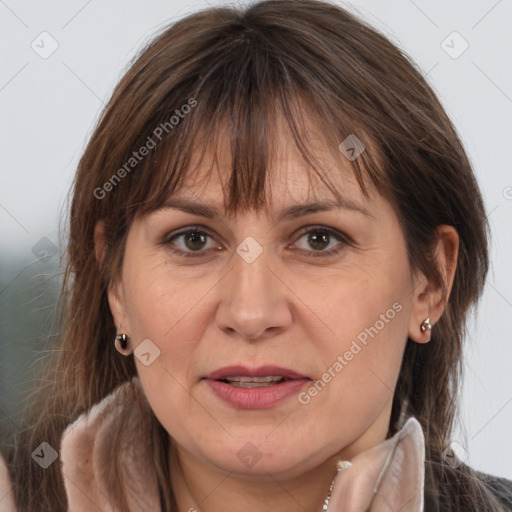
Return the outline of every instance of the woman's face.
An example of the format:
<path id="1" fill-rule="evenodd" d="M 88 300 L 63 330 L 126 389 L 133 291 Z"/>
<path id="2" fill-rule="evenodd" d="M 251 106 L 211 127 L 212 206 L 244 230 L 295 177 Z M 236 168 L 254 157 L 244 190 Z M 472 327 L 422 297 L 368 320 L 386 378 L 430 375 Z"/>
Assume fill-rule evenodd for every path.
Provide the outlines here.
<path id="1" fill-rule="evenodd" d="M 399 222 L 390 204 L 374 191 L 367 199 L 350 173 L 349 163 L 341 153 L 336 161 L 329 152 L 321 154 L 330 178 L 346 200 L 344 205 L 326 209 L 310 208 L 303 205 L 334 199 L 322 182 L 313 178 L 310 184 L 305 166 L 291 140 L 283 135 L 279 145 L 281 152 L 272 171 L 271 198 L 266 211 L 250 211 L 231 217 L 222 212 L 224 169 L 230 169 L 228 146 L 221 146 L 216 165 L 207 153 L 197 172 L 165 208 L 134 221 L 128 233 L 121 279 L 109 292 L 111 308 L 120 331 L 127 333 L 134 347 L 138 374 L 154 413 L 176 443 L 181 456 L 227 471 L 263 478 L 268 471 L 277 478 L 292 477 L 313 468 L 339 454 L 346 459 L 386 438 L 393 395 L 407 336 L 423 341 L 418 329 L 425 309 L 418 287 L 422 284 L 412 275 Z"/>

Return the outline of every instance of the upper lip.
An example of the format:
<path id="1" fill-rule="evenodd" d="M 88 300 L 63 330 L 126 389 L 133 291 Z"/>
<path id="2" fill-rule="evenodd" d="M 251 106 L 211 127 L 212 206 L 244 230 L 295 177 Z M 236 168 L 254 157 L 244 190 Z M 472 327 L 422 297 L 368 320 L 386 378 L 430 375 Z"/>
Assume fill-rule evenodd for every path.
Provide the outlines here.
<path id="1" fill-rule="evenodd" d="M 205 376 L 204 379 L 215 380 L 224 379 L 227 377 L 246 376 L 251 377 L 279 376 L 294 380 L 301 379 L 309 379 L 309 377 L 298 373 L 292 370 L 272 365 L 261 366 L 256 368 L 250 368 L 239 365 L 234 366 L 227 366 L 214 371 Z"/>

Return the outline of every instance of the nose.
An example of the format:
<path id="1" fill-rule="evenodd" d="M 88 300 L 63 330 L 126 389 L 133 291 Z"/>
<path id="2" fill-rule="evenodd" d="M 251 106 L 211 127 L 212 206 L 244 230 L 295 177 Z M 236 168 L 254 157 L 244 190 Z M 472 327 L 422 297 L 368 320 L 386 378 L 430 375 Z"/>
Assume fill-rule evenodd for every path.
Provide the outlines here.
<path id="1" fill-rule="evenodd" d="M 221 299 L 216 312 L 217 327 L 232 337 L 236 336 L 242 339 L 253 341 L 264 339 L 276 335 L 291 325 L 292 317 L 289 300 L 291 293 L 275 269 L 270 268 L 269 259 L 264 251 L 256 260 L 249 263 L 237 254 L 234 255 L 234 266 L 223 281 Z"/>

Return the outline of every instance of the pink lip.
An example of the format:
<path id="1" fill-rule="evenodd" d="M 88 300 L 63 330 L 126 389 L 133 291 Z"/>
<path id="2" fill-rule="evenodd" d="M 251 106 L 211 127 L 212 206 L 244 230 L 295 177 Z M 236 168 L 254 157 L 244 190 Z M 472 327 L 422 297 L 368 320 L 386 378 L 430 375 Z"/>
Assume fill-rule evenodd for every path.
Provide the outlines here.
<path id="1" fill-rule="evenodd" d="M 248 376 L 253 377 L 276 376 L 280 376 L 292 379 L 307 379 L 307 377 L 289 369 L 271 365 L 267 365 L 252 369 L 240 365 L 236 366 L 232 366 L 224 367 L 208 374 L 204 378 L 211 380 L 216 380 L 228 377 L 229 376 Z"/>
<path id="2" fill-rule="evenodd" d="M 263 366 L 258 368 L 252 369 L 241 366 L 231 366 L 219 369 L 207 375 L 204 379 L 215 394 L 217 396 L 231 405 L 238 408 L 245 409 L 262 409 L 271 407 L 288 397 L 298 392 L 305 384 L 310 382 L 311 379 L 291 370 L 275 366 Z M 232 386 L 219 380 L 229 376 L 251 376 L 255 377 L 268 376 L 281 376 L 291 379 L 284 382 L 267 387 L 249 388 L 241 388 Z"/>

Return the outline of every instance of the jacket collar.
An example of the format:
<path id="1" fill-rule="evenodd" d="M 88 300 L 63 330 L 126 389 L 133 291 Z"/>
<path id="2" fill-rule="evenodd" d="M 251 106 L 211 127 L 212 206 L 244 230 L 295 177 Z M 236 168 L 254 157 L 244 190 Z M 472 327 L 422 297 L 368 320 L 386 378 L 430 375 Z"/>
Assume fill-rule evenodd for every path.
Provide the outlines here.
<path id="1" fill-rule="evenodd" d="M 422 512 L 424 501 L 424 464 L 425 458 L 424 435 L 420 424 L 414 417 L 410 417 L 396 434 L 375 447 L 359 453 L 351 461 L 337 464 L 347 467 L 338 472 L 332 492 L 328 512 L 382 512 L 386 511 L 415 512 Z"/>
<path id="2" fill-rule="evenodd" d="M 160 511 L 160 501 L 151 440 L 150 409 L 137 376 L 130 382 L 124 383 L 69 425 L 62 435 L 60 455 L 65 486 L 70 512 L 117 512 L 111 497 L 111 481 L 119 482 L 125 494 L 129 512 L 145 512 L 149 510 Z M 341 468 L 335 479 L 327 512 L 379 512 L 384 511 L 423 512 L 424 456 L 424 438 L 421 426 L 415 418 L 411 416 L 398 433 L 377 446 L 360 453 L 350 461 L 340 461 Z M 118 461 L 118 473 L 114 469 L 114 453 Z"/>

